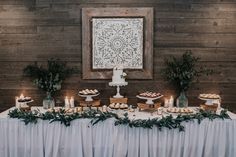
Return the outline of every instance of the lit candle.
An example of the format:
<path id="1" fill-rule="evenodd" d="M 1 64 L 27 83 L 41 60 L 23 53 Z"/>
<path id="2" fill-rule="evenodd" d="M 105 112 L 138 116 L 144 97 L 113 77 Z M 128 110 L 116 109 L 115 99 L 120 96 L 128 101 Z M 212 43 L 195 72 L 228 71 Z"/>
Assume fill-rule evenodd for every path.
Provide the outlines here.
<path id="1" fill-rule="evenodd" d="M 169 100 L 165 98 L 164 101 L 164 107 L 168 108 L 169 106 Z"/>
<path id="2" fill-rule="evenodd" d="M 69 100 L 67 96 L 65 98 L 65 108 L 70 108 Z"/>
<path id="3" fill-rule="evenodd" d="M 15 97 L 15 107 L 17 108 L 21 107 L 19 105 L 18 98 L 19 100 L 19 97 Z"/>
<path id="4" fill-rule="evenodd" d="M 169 107 L 173 107 L 174 103 L 174 100 L 172 95 L 171 98 L 169 100 Z"/>
<path id="5" fill-rule="evenodd" d="M 74 98 L 72 96 L 70 99 L 70 107 L 73 108 L 74 108 Z"/>
<path id="6" fill-rule="evenodd" d="M 22 93 L 19 98 L 20 99 L 24 99 L 24 95 Z"/>

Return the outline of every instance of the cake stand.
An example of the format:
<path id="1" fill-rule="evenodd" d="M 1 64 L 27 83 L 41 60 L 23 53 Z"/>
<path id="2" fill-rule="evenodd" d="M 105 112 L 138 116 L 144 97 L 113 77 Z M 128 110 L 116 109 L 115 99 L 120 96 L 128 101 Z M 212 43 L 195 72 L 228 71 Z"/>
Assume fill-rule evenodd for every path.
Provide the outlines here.
<path id="1" fill-rule="evenodd" d="M 209 105 L 218 104 L 220 99 L 218 98 L 205 98 L 197 97 L 200 99 L 206 101 L 206 103 L 204 104 Z"/>
<path id="2" fill-rule="evenodd" d="M 92 102 L 93 100 L 92 96 L 93 97 L 97 96 L 101 93 L 96 93 L 98 94 L 90 95 L 85 95 L 77 94 L 81 97 L 87 98 L 84 100 L 87 102 Z"/>
<path id="3" fill-rule="evenodd" d="M 29 100 L 31 101 L 19 102 L 19 100 L 16 106 L 16 108 L 21 108 L 30 109 L 30 106 L 28 104 L 33 102 L 35 100 Z"/>
<path id="4" fill-rule="evenodd" d="M 19 102 L 18 100 L 18 103 L 25 103 L 26 104 L 31 103 L 35 100 L 29 100 L 31 101 Z"/>
<path id="5" fill-rule="evenodd" d="M 154 103 L 153 101 L 158 99 L 164 96 L 162 95 L 161 95 L 157 97 L 151 98 L 147 97 L 143 97 L 138 95 L 135 97 L 142 99 L 147 100 L 146 103 L 146 104 L 151 105 L 155 104 Z"/>
<path id="6" fill-rule="evenodd" d="M 116 95 L 113 96 L 113 98 L 122 98 L 125 97 L 120 94 L 120 86 L 124 86 L 128 85 L 128 82 L 119 83 L 113 82 L 109 82 L 109 86 L 116 86 L 117 87 L 117 91 Z"/>
<path id="7" fill-rule="evenodd" d="M 18 106 L 20 107 L 22 105 L 26 105 L 33 102 L 35 100 L 29 100 L 31 101 L 19 102 L 18 100 Z"/>

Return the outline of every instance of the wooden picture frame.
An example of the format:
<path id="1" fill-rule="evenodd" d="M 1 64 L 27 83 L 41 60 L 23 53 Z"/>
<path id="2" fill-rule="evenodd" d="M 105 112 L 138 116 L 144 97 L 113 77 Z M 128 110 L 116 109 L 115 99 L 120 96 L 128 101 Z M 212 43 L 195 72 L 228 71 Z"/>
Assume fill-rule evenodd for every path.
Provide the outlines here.
<path id="1" fill-rule="evenodd" d="M 92 19 L 95 18 L 143 18 L 143 62 L 142 69 L 124 69 L 128 74 L 127 79 L 153 79 L 153 8 L 144 8 L 138 7 L 140 8 L 83 8 L 82 11 L 82 73 L 83 79 L 111 79 L 112 75 L 112 69 L 93 69 L 92 62 L 92 47 L 93 49 L 92 41 L 93 37 L 92 36 Z"/>

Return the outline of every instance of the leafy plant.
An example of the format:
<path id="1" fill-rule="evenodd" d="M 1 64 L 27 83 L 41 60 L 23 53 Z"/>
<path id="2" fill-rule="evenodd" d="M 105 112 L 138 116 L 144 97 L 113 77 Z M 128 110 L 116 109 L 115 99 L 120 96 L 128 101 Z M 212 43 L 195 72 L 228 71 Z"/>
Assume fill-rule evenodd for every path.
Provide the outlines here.
<path id="1" fill-rule="evenodd" d="M 150 129 L 156 126 L 160 130 L 162 130 L 162 128 L 175 129 L 179 129 L 179 131 L 184 131 L 184 126 L 181 122 L 187 122 L 195 120 L 197 120 L 199 124 L 200 124 L 203 119 L 208 119 L 212 121 L 213 120 L 218 118 L 223 119 L 230 119 L 230 117 L 227 113 L 227 110 L 222 110 L 219 115 L 211 111 L 207 111 L 201 110 L 198 112 L 194 114 L 187 115 L 183 115 L 179 114 L 175 119 L 172 115 L 169 115 L 161 118 L 145 119 L 131 119 L 128 117 L 128 113 L 126 113 L 122 116 L 118 116 L 118 114 L 111 112 L 103 112 L 99 110 L 98 111 L 94 110 L 90 110 L 84 111 L 80 113 L 67 113 L 65 109 L 60 109 L 57 113 L 54 109 L 52 112 L 41 113 L 38 111 L 31 111 L 27 112 L 22 110 L 16 109 L 13 110 L 9 111 L 8 115 L 9 115 L 10 118 L 17 118 L 23 121 L 26 125 L 30 123 L 36 124 L 38 119 L 47 120 L 51 123 L 57 121 L 66 126 L 70 126 L 71 122 L 72 121 L 76 119 L 88 118 L 91 119 L 91 124 L 94 125 L 98 123 L 98 122 L 102 122 L 106 120 L 106 119 L 113 118 L 115 119 L 114 124 L 115 126 L 120 125 L 127 125 L 130 127 L 140 127 Z"/>
<path id="2" fill-rule="evenodd" d="M 34 79 L 33 81 L 37 86 L 39 88 L 47 92 L 52 94 L 56 91 L 61 89 L 61 85 L 64 80 L 73 73 L 75 72 L 75 69 L 73 68 L 67 68 L 66 66 L 66 62 L 64 62 L 54 59 L 49 59 L 47 63 L 47 68 L 45 68 L 41 65 L 38 65 L 36 61 L 34 65 L 29 65 L 25 68 L 24 69 L 24 74 L 25 74 Z"/>
<path id="3" fill-rule="evenodd" d="M 203 67 L 202 66 L 198 68 L 196 65 L 196 63 L 201 59 L 193 56 L 191 52 L 192 51 L 186 51 L 182 56 L 180 59 L 173 57 L 170 59 L 168 60 L 167 58 L 165 61 L 166 68 L 162 71 L 162 75 L 171 83 L 175 86 L 176 89 L 180 91 L 187 91 L 189 88 L 192 82 L 197 78 L 203 75 L 203 74 L 206 75 L 212 74 L 214 72 L 210 69 L 207 69 Z"/>

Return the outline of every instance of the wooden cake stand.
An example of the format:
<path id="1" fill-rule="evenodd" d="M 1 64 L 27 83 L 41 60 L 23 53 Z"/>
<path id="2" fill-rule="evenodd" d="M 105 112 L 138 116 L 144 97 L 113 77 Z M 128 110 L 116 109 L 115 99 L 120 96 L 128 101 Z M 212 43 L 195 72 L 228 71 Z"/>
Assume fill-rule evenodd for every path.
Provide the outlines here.
<path id="1" fill-rule="evenodd" d="M 99 95 L 100 93 L 93 95 L 85 95 L 77 94 L 81 97 L 84 97 L 86 99 L 84 101 L 80 101 L 80 105 L 84 107 L 96 107 L 100 106 L 100 100 L 94 100 L 93 97 L 95 97 Z"/>
<path id="2" fill-rule="evenodd" d="M 218 107 L 218 104 L 209 105 L 205 104 L 202 104 L 201 103 L 200 108 L 204 109 L 203 110 L 216 112 Z"/>
<path id="3" fill-rule="evenodd" d="M 154 99 L 155 100 L 159 99 L 164 96 L 162 95 L 158 97 L 152 98 L 144 97 L 137 95 L 136 97 L 140 99 L 146 100 L 146 102 L 144 103 L 139 103 L 137 104 L 139 108 L 140 111 L 152 111 L 150 112 L 157 110 L 161 105 L 161 103 L 154 103 Z"/>
<path id="4" fill-rule="evenodd" d="M 99 107 L 101 103 L 100 104 L 100 100 L 94 100 L 92 101 L 79 101 L 80 105 L 80 106 L 85 107 Z"/>
<path id="5" fill-rule="evenodd" d="M 152 105 L 144 103 L 137 103 L 137 105 L 139 109 L 139 111 L 152 111 L 150 112 L 157 110 L 160 106 L 161 108 L 161 103 L 155 103 Z"/>
<path id="6" fill-rule="evenodd" d="M 110 104 L 113 103 L 122 103 L 127 104 L 128 100 L 128 98 L 110 98 Z"/>
<path id="7" fill-rule="evenodd" d="M 219 98 L 212 99 L 208 98 L 210 99 L 206 98 L 202 98 L 200 96 L 199 99 L 206 101 L 205 104 L 201 104 L 200 107 L 204 110 L 206 110 L 216 112 L 219 106 L 218 105 L 218 104 L 220 100 Z"/>

